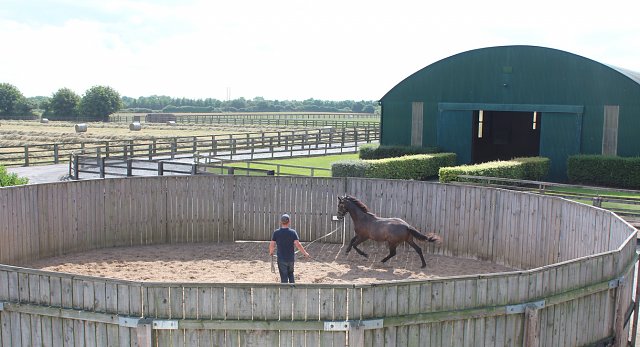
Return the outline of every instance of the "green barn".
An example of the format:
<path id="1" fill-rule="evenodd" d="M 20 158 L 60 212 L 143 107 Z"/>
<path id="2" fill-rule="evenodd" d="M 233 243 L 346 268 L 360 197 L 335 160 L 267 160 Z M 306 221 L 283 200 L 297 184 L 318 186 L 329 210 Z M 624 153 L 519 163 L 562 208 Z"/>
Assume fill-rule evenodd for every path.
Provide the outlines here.
<path id="1" fill-rule="evenodd" d="M 379 101 L 382 108 L 381 145 L 438 146 L 444 151 L 457 153 L 459 164 L 479 163 L 494 160 L 504 160 L 524 156 L 543 156 L 551 159 L 550 179 L 556 181 L 566 180 L 566 163 L 568 156 L 579 153 L 630 156 L 640 156 L 640 73 L 603 64 L 565 51 L 535 46 L 504 46 L 478 49 L 454 55 L 427 66 L 408 77 L 393 88 Z"/>

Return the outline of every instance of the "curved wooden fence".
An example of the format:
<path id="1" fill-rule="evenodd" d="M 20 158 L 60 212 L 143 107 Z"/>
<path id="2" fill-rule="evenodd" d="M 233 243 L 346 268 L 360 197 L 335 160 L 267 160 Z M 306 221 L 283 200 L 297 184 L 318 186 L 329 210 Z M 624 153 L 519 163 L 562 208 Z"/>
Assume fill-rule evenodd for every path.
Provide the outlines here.
<path id="1" fill-rule="evenodd" d="M 312 345 L 529 346 L 574 346 L 613 341 L 620 346 L 627 342 L 635 260 L 635 230 L 611 212 L 556 198 L 502 190 L 411 181 L 387 180 L 217 176 L 182 176 L 98 180 L 0 188 L 0 264 L 0 281 L 0 344 L 5 345 L 196 345 Z M 152 283 L 95 278 L 21 268 L 20 264 L 50 256 L 104 247 L 186 242 L 215 242 L 241 240 L 268 240 L 281 212 L 289 212 L 303 241 L 313 240 L 340 226 L 331 217 L 336 214 L 337 196 L 347 193 L 361 198 L 377 215 L 401 217 L 423 231 L 438 231 L 444 238 L 442 247 L 426 246 L 426 252 L 481 259 L 523 269 L 517 272 L 446 278 L 428 281 L 405 281 L 364 285 L 295 284 Z M 333 234 L 326 241 L 340 243 L 345 235 Z M 353 230 L 347 221 L 347 239 Z"/>

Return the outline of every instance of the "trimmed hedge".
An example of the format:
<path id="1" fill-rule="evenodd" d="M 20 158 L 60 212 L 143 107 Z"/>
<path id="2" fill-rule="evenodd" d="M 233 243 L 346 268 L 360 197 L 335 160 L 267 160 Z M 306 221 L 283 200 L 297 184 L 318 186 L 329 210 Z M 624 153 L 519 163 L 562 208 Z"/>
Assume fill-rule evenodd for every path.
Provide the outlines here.
<path id="1" fill-rule="evenodd" d="M 521 157 L 519 158 L 514 158 L 510 161 L 515 161 L 520 163 L 523 165 L 524 175 L 523 179 L 528 180 L 542 181 L 547 178 L 549 172 L 550 166 L 550 159 L 545 157 Z"/>
<path id="2" fill-rule="evenodd" d="M 495 177 L 507 178 L 525 180 L 539 180 L 547 176 L 549 170 L 550 162 L 549 158 L 537 157 L 532 157 L 528 158 L 518 158 L 508 161 L 494 161 L 485 163 L 452 167 L 444 167 L 439 170 L 439 180 L 444 183 L 454 181 L 471 181 L 469 180 L 456 177 L 460 175 Z"/>
<path id="3" fill-rule="evenodd" d="M 455 166 L 456 167 L 444 167 L 439 170 L 439 181 L 445 183 L 455 181 L 470 181 L 469 179 L 459 178 L 456 176 L 461 175 L 482 176 L 521 179 L 524 175 L 523 165 L 521 163 L 509 161 L 494 161 L 480 164 Z"/>
<path id="4" fill-rule="evenodd" d="M 357 160 L 343 160 L 334 162 L 331 167 L 332 177 L 365 177 L 366 167 L 369 165 L 368 162 L 361 160 Z"/>
<path id="5" fill-rule="evenodd" d="M 369 165 L 366 168 L 365 177 L 372 178 L 404 179 L 425 180 L 437 176 L 440 168 L 456 164 L 456 155 L 453 153 L 439 153 L 437 154 L 424 154 L 412 155 L 395 158 L 388 158 L 368 161 Z"/>
<path id="6" fill-rule="evenodd" d="M 401 146 L 381 146 L 377 144 L 365 144 L 359 147 L 359 158 L 365 160 L 381 159 L 386 158 L 399 157 L 416 154 L 431 154 L 440 152 L 438 147 L 423 147 Z"/>
<path id="7" fill-rule="evenodd" d="M 437 176 L 440 167 L 454 165 L 456 161 L 456 155 L 453 153 L 438 153 L 436 154 L 423 154 L 406 156 L 395 158 L 389 158 L 374 160 L 358 160 L 340 161 L 332 164 L 332 177 L 360 177 L 373 178 L 426 180 Z"/>
<path id="8" fill-rule="evenodd" d="M 571 183 L 636 189 L 640 188 L 640 157 L 625 157 L 598 155 L 575 155 L 569 157 L 567 163 L 567 175 Z"/>

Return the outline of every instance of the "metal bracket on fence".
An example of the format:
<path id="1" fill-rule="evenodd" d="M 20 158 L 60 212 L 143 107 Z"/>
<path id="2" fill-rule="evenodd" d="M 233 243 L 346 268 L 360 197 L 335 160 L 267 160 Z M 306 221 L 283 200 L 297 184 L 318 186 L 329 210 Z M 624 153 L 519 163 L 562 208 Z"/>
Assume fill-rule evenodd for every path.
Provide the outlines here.
<path id="1" fill-rule="evenodd" d="M 138 325 L 140 320 L 139 318 L 119 317 L 119 326 L 123 327 L 136 328 Z"/>
<path id="2" fill-rule="evenodd" d="M 174 330 L 178 329 L 178 321 L 176 320 L 153 320 L 152 325 L 152 329 L 161 330 Z"/>
<path id="3" fill-rule="evenodd" d="M 513 314 L 524 313 L 526 309 L 526 308 L 530 307 L 536 309 L 540 309 L 545 307 L 545 300 L 541 300 L 539 301 L 531 302 L 520 304 L 514 305 L 510 305 L 506 307 L 506 313 L 509 314 Z"/>
<path id="4" fill-rule="evenodd" d="M 609 288 L 611 289 L 616 288 L 622 283 L 624 283 L 625 279 L 625 278 L 623 275 L 622 277 L 609 281 Z"/>
<path id="5" fill-rule="evenodd" d="M 383 319 L 375 319 L 371 320 L 359 320 L 337 321 L 324 321 L 324 331 L 347 331 L 358 328 L 366 330 L 383 328 Z"/>

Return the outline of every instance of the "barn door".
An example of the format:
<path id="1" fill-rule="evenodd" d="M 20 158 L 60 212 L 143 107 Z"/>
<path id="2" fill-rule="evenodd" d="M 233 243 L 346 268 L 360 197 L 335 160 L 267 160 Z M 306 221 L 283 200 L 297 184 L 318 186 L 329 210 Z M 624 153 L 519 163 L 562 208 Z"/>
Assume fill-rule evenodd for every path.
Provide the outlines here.
<path id="1" fill-rule="evenodd" d="M 437 131 L 437 146 L 444 152 L 455 152 L 457 155 L 457 160 L 458 164 L 467 164 L 471 163 L 472 138 L 473 110 L 440 110 L 438 118 Z"/>
<path id="2" fill-rule="evenodd" d="M 551 160 L 549 178 L 553 181 L 567 181 L 567 160 L 570 155 L 580 154 L 582 115 L 573 113 L 560 113 L 544 112 L 541 118 L 540 151 L 540 156 L 546 157 Z"/>

